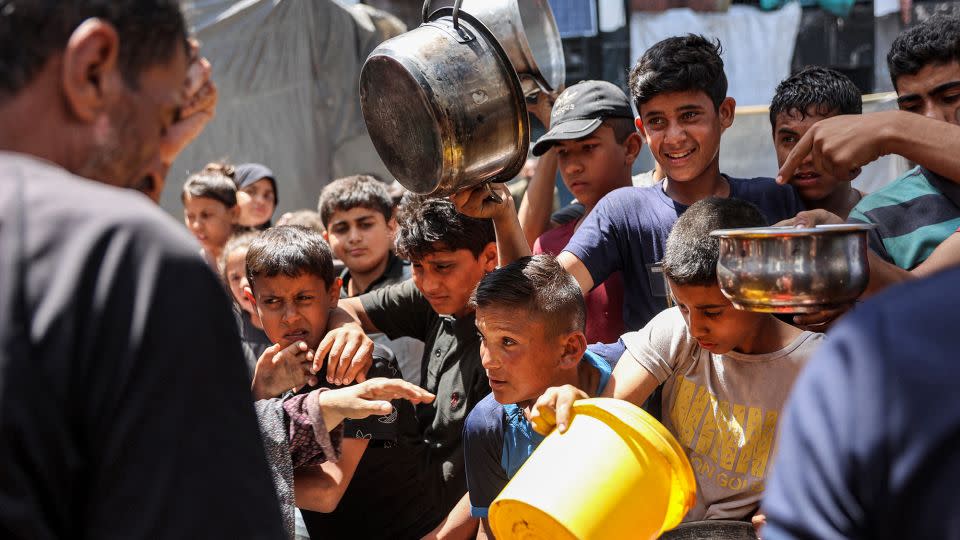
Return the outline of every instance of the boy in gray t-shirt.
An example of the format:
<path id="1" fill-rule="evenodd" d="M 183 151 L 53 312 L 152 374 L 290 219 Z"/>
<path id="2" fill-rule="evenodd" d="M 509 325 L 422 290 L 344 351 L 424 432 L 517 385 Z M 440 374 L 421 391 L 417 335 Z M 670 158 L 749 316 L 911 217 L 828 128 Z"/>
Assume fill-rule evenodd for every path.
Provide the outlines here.
<path id="1" fill-rule="evenodd" d="M 769 314 L 736 310 L 722 293 L 715 277 L 720 243 L 708 234 L 715 229 L 761 226 L 766 222 L 754 204 L 735 199 L 707 198 L 691 206 L 676 223 L 667 240 L 664 268 L 676 306 L 660 313 L 642 329 L 622 336 L 627 349 L 617 364 L 605 394 L 640 405 L 662 384 L 663 423 L 683 446 L 693 466 L 698 488 L 696 504 L 686 516 L 685 521 L 712 519 L 749 519 L 758 509 L 775 443 L 780 413 L 793 382 L 824 335 L 799 330 Z M 587 397 L 571 386 L 550 389 L 538 400 L 534 416 L 543 408 L 554 408 L 561 431 L 569 424 L 569 405 L 573 400 Z"/>

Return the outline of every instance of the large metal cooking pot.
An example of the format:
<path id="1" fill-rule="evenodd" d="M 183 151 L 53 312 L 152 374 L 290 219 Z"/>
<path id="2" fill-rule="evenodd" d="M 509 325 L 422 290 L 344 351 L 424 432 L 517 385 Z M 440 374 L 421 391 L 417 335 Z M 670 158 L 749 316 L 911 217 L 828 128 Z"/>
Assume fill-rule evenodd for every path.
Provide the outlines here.
<path id="1" fill-rule="evenodd" d="M 565 82 L 566 70 L 561 38 L 548 0 L 463 0 L 462 9 L 477 18 L 493 33 L 505 50 L 521 80 L 525 95 L 530 96 L 541 90 L 550 93 L 557 91 Z"/>
<path id="2" fill-rule="evenodd" d="M 519 79 L 502 47 L 480 21 L 459 9 L 460 0 L 453 8 L 441 8 L 425 19 L 418 28 L 384 42 L 373 51 L 362 68 L 360 86 L 362 112 L 373 144 L 388 170 L 406 188 L 416 193 L 443 196 L 486 182 L 506 181 L 516 176 L 525 162 L 529 145 L 529 121 Z M 423 13 L 430 11 L 428 0 Z"/>
<path id="3" fill-rule="evenodd" d="M 847 224 L 843 225 L 824 225 L 811 228 L 779 227 L 732 229 L 712 231 L 711 236 L 720 238 L 720 250 L 717 274 L 721 290 L 736 307 L 750 311 L 792 313 L 810 313 L 851 303 L 861 295 L 867 286 L 869 275 L 867 256 L 867 233 L 874 225 Z"/>

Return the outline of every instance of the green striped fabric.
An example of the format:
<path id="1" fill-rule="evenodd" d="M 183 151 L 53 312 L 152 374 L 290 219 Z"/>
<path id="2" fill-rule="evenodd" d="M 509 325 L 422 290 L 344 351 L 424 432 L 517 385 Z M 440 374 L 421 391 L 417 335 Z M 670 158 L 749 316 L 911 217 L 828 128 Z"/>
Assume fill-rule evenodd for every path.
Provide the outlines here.
<path id="1" fill-rule="evenodd" d="M 907 270 L 913 269 L 927 258 L 939 244 L 960 227 L 960 206 L 952 199 L 945 195 L 941 187 L 950 182 L 923 168 L 915 167 L 882 189 L 865 197 L 851 212 L 848 222 L 877 224 L 877 228 L 870 233 L 870 247 L 887 261 Z"/>

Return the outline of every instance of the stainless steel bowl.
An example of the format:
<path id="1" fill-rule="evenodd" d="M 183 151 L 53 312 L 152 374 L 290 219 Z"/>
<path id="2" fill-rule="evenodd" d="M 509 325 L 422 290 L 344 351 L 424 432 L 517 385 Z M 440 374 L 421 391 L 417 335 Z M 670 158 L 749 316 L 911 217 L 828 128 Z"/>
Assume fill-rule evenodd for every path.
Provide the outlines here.
<path id="1" fill-rule="evenodd" d="M 565 81 L 566 71 L 562 43 L 549 0 L 463 0 L 462 9 L 479 19 L 495 36 L 506 52 L 520 78 L 525 95 L 530 96 L 541 90 L 552 92 L 558 91 Z"/>
<path id="2" fill-rule="evenodd" d="M 486 182 L 504 182 L 517 175 L 525 162 L 529 145 L 529 122 L 520 81 L 507 55 L 491 32 L 472 15 L 459 10 L 459 2 L 452 8 L 442 8 L 433 13 L 421 26 L 384 42 L 371 53 L 362 69 L 360 79 L 360 99 L 363 116 L 374 147 L 388 170 L 406 188 L 416 193 L 443 196 Z"/>
<path id="3" fill-rule="evenodd" d="M 812 228 L 777 227 L 732 229 L 712 231 L 711 235 L 720 239 L 720 251 L 717 273 L 721 290 L 737 308 L 751 311 L 789 313 L 811 313 L 851 303 L 861 295 L 867 286 L 869 275 L 867 256 L 867 233 L 874 225 L 847 224 L 843 225 L 825 225 Z"/>

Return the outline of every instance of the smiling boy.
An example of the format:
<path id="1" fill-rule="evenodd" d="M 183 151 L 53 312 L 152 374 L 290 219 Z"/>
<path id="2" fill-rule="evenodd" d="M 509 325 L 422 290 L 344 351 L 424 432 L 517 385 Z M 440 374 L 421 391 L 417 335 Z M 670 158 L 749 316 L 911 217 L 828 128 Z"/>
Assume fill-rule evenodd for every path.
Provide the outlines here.
<path id="1" fill-rule="evenodd" d="M 627 330 L 641 328 L 668 304 L 661 276 L 653 272 L 653 266 L 663 258 L 666 239 L 678 217 L 692 204 L 709 196 L 739 198 L 753 203 L 759 207 L 766 223 L 770 224 L 794 217 L 803 207 L 793 188 L 778 185 L 770 178 L 740 179 L 720 174 L 719 147 L 722 134 L 734 121 L 735 101 L 726 95 L 727 82 L 718 44 L 696 35 L 667 38 L 646 51 L 631 72 L 630 84 L 635 106 L 640 115 L 636 124 L 666 178 L 660 184 L 645 188 L 620 188 L 603 197 L 583 222 L 558 258 L 560 264 L 575 277 L 584 292 L 589 292 L 615 272 L 622 272 L 625 293 L 623 315 Z M 458 208 L 470 215 L 491 217 L 496 225 L 502 261 L 508 261 L 529 254 L 512 204 L 485 203 L 484 193 L 476 190 L 457 195 Z"/>
<path id="2" fill-rule="evenodd" d="M 481 537 L 491 536 L 486 513 L 491 503 L 543 439 L 531 426 L 526 417 L 536 399 L 549 387 L 569 384 L 598 396 L 604 389 L 611 373 L 610 365 L 586 349 L 585 327 L 586 309 L 583 297 L 575 280 L 550 256 L 539 255 L 524 258 L 488 274 L 479 284 L 472 299 L 477 311 L 476 324 L 481 337 L 481 357 L 493 392 L 482 400 L 468 417 L 464 432 L 467 481 L 472 516 L 481 518 Z"/>
<path id="3" fill-rule="evenodd" d="M 685 450 L 693 466 L 698 490 L 696 503 L 684 521 L 711 519 L 748 519 L 757 511 L 776 437 L 778 418 L 792 383 L 824 335 L 802 331 L 766 313 L 736 310 L 720 289 L 716 273 L 720 241 L 708 235 L 716 229 L 762 226 L 766 220 L 754 205 L 737 199 L 710 197 L 693 205 L 678 219 L 668 239 L 664 267 L 676 306 L 659 314 L 642 330 L 622 336 L 627 349 L 617 365 L 603 395 L 641 404 L 662 384 L 663 422 Z M 587 395 L 573 385 L 549 389 L 537 402 L 533 416 L 542 415 L 542 409 L 555 409 L 561 432 L 569 425 L 571 402 Z"/>
<path id="4" fill-rule="evenodd" d="M 428 532 L 440 520 L 408 503 L 410 494 L 422 496 L 425 490 L 419 465 L 424 448 L 420 440 L 413 406 L 402 401 L 394 401 L 396 415 L 345 422 L 342 454 L 339 461 L 295 470 L 296 505 L 303 509 L 304 520 L 311 534 L 328 538 L 344 538 L 356 535 L 366 538 L 418 537 Z M 320 234 L 296 226 L 279 226 L 264 231 L 249 245 L 246 262 L 248 286 L 246 293 L 256 308 L 266 334 L 281 350 L 300 341 L 314 351 L 325 336 L 330 310 L 336 307 L 340 294 L 340 280 L 334 276 L 331 251 Z M 399 370 L 390 352 L 378 346 L 367 377 L 399 378 Z M 257 367 L 258 376 L 263 363 L 262 358 Z"/>

